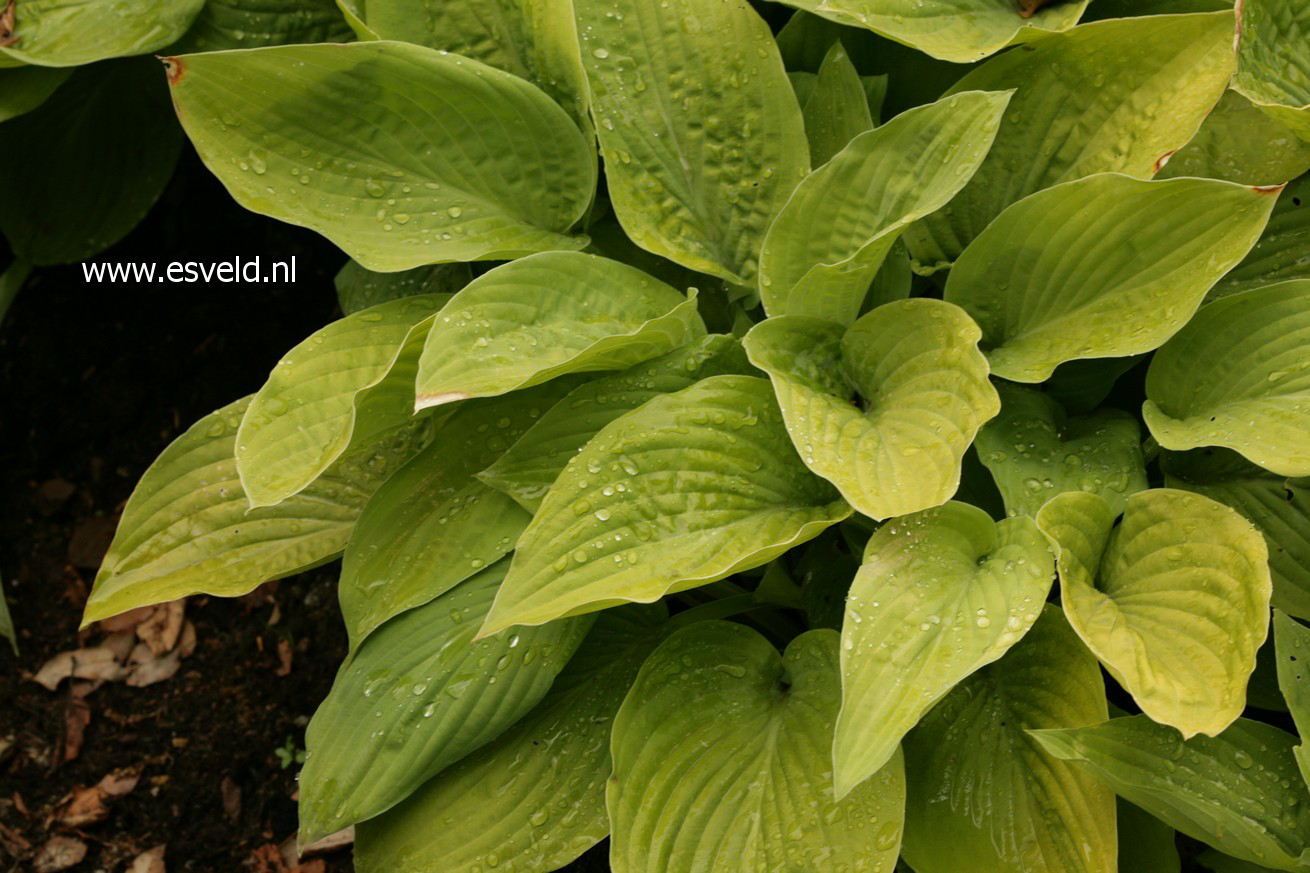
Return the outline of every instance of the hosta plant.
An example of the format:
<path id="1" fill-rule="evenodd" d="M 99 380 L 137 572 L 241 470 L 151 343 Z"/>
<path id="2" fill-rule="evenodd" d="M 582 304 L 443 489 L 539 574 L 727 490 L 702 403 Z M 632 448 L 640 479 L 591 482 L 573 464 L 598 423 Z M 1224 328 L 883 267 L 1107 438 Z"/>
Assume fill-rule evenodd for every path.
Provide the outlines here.
<path id="1" fill-rule="evenodd" d="M 230 595 L 340 557 L 339 593 L 350 653 L 308 728 L 300 786 L 301 844 L 355 824 L 360 871 L 558 870 L 607 837 L 613 871 L 1047 872 L 1309 870 L 1310 679 L 1310 203 L 1310 8 L 1298 0 L 1080 0 L 793 0 L 793 8 L 741 0 L 342 0 L 355 41 L 170 53 L 162 68 L 184 133 L 235 198 L 250 209 L 322 232 L 352 259 L 337 278 L 344 315 L 291 348 L 259 390 L 195 422 L 143 475 L 86 605 L 86 622 L 191 593 Z M 42 64 L 66 28 L 73 61 L 87 45 L 65 4 L 20 0 L 13 59 Z"/>

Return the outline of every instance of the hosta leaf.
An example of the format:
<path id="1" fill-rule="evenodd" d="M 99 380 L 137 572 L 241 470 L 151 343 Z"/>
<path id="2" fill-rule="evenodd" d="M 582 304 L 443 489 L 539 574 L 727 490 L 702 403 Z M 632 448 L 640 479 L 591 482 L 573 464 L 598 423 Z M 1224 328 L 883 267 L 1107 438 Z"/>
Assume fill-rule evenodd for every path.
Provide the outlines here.
<path id="1" fill-rule="evenodd" d="M 1279 870 L 1303 870 L 1310 861 L 1306 840 L 1310 830 L 1310 795 L 1297 777 L 1291 749 L 1296 739 L 1278 728 L 1241 718 L 1216 738 L 1199 736 L 1185 742 L 1176 731 L 1142 715 L 1074 729 L 1037 731 L 1032 734 L 1041 747 L 1062 760 L 1076 763 L 1125 798 L 1189 836 L 1205 842 L 1230 855 Z"/>
<path id="2" fill-rule="evenodd" d="M 1107 409 L 1082 417 L 1069 417 L 1057 401 L 1040 391 L 1000 382 L 1001 413 L 980 429 L 975 444 L 980 459 L 990 470 L 1004 499 L 1007 514 L 1033 516 L 1054 495 L 1069 491 L 1087 491 L 1103 497 L 1115 513 L 1122 512 L 1126 496 L 1149 487 L 1140 445 L 1141 433 L 1135 418 L 1121 410 Z"/>
<path id="3" fill-rule="evenodd" d="M 183 140 L 168 105 L 156 64 L 150 59 L 128 59 L 79 69 L 36 109 L 0 125 L 0 223 L 0 230 L 16 254 L 38 266 L 87 260 L 120 240 L 139 222 L 161 194 L 172 173 Z"/>
<path id="4" fill-rule="evenodd" d="M 350 315 L 376 305 L 401 298 L 422 295 L 445 295 L 439 300 L 443 305 L 452 294 L 472 280 L 469 264 L 459 263 L 436 264 L 399 272 L 381 273 L 368 270 L 352 260 L 347 262 L 337 274 L 334 280 L 339 303 L 344 314 Z"/>
<path id="5" fill-rule="evenodd" d="M 15 656 L 19 655 L 17 636 L 2 586 L 0 586 L 0 636 L 8 640 Z"/>
<path id="6" fill-rule="evenodd" d="M 4 122 L 35 109 L 48 99 L 54 92 L 72 73 L 71 69 L 30 66 L 26 65 L 0 71 L 0 122 Z"/>
<path id="7" fill-rule="evenodd" d="M 1119 798 L 1116 805 L 1119 843 L 1118 873 L 1180 873 L 1181 861 L 1176 845 L 1176 834 L 1174 829 L 1132 803 Z"/>
<path id="8" fill-rule="evenodd" d="M 857 510 L 875 519 L 907 514 L 941 504 L 953 495 L 959 483 L 961 459 L 980 426 L 1000 409 L 996 391 L 987 380 L 987 364 L 976 346 L 979 330 L 961 309 L 934 299 L 910 299 L 886 304 L 860 318 L 848 331 L 831 322 L 800 316 L 773 317 L 756 326 L 743 342 L 752 362 L 770 375 L 792 439 L 807 467 L 832 482 Z M 851 401 L 858 394 L 862 408 Z"/>
<path id="9" fill-rule="evenodd" d="M 1056 496 L 1037 514 L 1038 524 L 1057 547 L 1063 605 L 1072 627 L 1143 710 L 1156 721 L 1176 727 L 1187 737 L 1200 733 L 1216 736 L 1238 717 L 1245 706 L 1247 684 L 1268 631 L 1270 584 L 1266 546 L 1258 532 L 1236 511 L 1199 494 L 1159 488 L 1129 496 L 1120 525 L 1114 526 L 1115 512 L 1099 496 L 1078 492 Z"/>
<path id="10" fill-rule="evenodd" d="M 402 40 L 470 57 L 536 84 L 590 131 L 587 115 L 587 89 L 569 0 L 475 0 L 453 3 L 442 0 L 368 0 L 363 7 L 367 28 L 382 39 Z"/>
<path id="11" fill-rule="evenodd" d="M 418 409 L 474 397 L 493 396 L 537 384 L 567 373 L 621 369 L 664 354 L 705 334 L 705 329 L 696 309 L 694 294 L 688 298 L 641 271 L 620 262 L 582 253 L 556 252 L 520 259 L 484 274 L 457 293 L 434 324 L 420 360 L 417 377 Z"/>
<path id="12" fill-rule="evenodd" d="M 760 268 L 760 295 L 770 315 L 806 315 L 847 324 L 855 319 L 872 279 L 904 227 L 945 204 L 961 189 L 986 155 L 1009 95 L 974 91 L 905 112 L 877 129 L 857 136 L 834 158 L 804 180 L 773 223 L 765 239 Z"/>
<path id="13" fill-rule="evenodd" d="M 443 769 L 500 735 L 539 701 L 586 634 L 591 619 L 572 619 L 472 642 L 474 636 L 504 576 L 507 561 L 488 568 L 437 599 L 396 617 L 372 634 L 342 668 L 306 730 L 307 757 L 298 781 L 301 794 L 299 842 L 303 845 L 389 809 Z"/>
<path id="14" fill-rule="evenodd" d="M 1200 866 L 1201 870 L 1213 873 L 1269 873 L 1271 868 L 1237 859 L 1211 849 L 1206 849 L 1197 855 L 1195 860 Z"/>
<path id="15" fill-rule="evenodd" d="M 200 592 L 230 597 L 247 593 L 265 581 L 294 573 L 335 558 L 343 549 L 362 507 L 380 484 L 431 437 L 430 423 L 419 420 L 387 432 L 346 453 L 302 493 L 272 507 L 251 510 L 238 480 L 234 458 L 237 428 L 251 398 L 244 398 L 205 416 L 170 444 L 144 473 L 122 513 L 115 536 L 99 570 L 84 611 L 83 625 L 139 606 L 169 601 Z"/>
<path id="16" fill-rule="evenodd" d="M 538 624 L 561 616 L 589 612 L 628 601 L 650 602 L 666 594 L 693 588 L 763 564 L 849 515 L 851 510 L 827 483 L 809 474 L 792 449 L 767 380 L 745 376 L 723 375 L 708 378 L 676 393 L 661 395 L 606 425 L 567 465 L 519 542 L 513 565 L 483 632 L 488 633 L 517 624 Z"/>
<path id="17" fill-rule="evenodd" d="M 850 591 L 842 633 L 842 709 L 837 723 L 834 747 L 837 792 L 840 797 L 882 767 L 896 752 L 903 737 L 942 696 L 977 669 L 1001 657 L 1037 621 L 1054 578 L 1054 562 L 1044 538 L 1030 518 L 1015 518 L 996 523 L 979 508 L 952 501 L 938 508 L 891 521 L 872 535 Z"/>
<path id="18" fill-rule="evenodd" d="M 947 280 L 944 298 L 964 308 L 979 323 L 993 373 L 1012 381 L 1039 382 L 1048 379 L 1058 364 L 1074 359 L 1128 356 L 1153 350 L 1185 324 L 1218 279 L 1245 256 L 1258 239 L 1276 200 L 1267 191 L 1216 180 L 1188 179 L 1152 182 L 1117 174 L 1099 174 L 1037 192 L 1005 209 L 960 255 Z"/>
<path id="19" fill-rule="evenodd" d="M 1153 436 L 1163 447 L 1178 450 L 1214 445 L 1233 449 L 1264 468 L 1283 476 L 1310 476 L 1310 280 L 1297 280 L 1225 297 L 1208 304 L 1154 356 L 1146 380 L 1147 398 L 1142 413 Z"/>
<path id="20" fill-rule="evenodd" d="M 1182 455 L 1167 454 L 1163 461 L 1166 486 L 1196 492 L 1234 508 L 1261 531 L 1267 542 L 1273 588 L 1272 605 L 1301 618 L 1310 619 L 1310 482 L 1287 479 L 1259 468 L 1235 453 L 1225 449 L 1204 449 Z"/>
<path id="21" fill-rule="evenodd" d="M 610 858 L 614 873 L 687 873 L 710 870 L 878 870 L 892 866 L 900 843 L 905 779 L 900 755 L 871 779 L 838 802 L 831 779 L 830 745 L 840 698 L 837 633 L 829 630 L 812 630 L 791 641 L 783 657 L 757 632 L 729 622 L 700 622 L 675 633 L 649 657 L 615 719 L 611 744 L 615 774 L 608 787 L 608 804 L 613 830 Z"/>
<path id="22" fill-rule="evenodd" d="M 13 45 L 0 48 L 0 55 L 43 66 L 78 66 L 105 59 L 147 53 L 167 45 L 181 37 L 204 4 L 206 0 L 138 0 L 130 5 L 114 0 L 22 0 L 7 4 L 14 15 Z"/>
<path id="23" fill-rule="evenodd" d="M 745 285 L 753 278 L 764 230 L 810 167 L 802 117 L 768 26 L 748 4 L 735 0 L 573 0 L 613 209 L 628 235 L 641 247 L 692 269 Z"/>
<path id="24" fill-rule="evenodd" d="M 297 43 L 344 42 L 349 38 L 351 31 L 334 0 L 207 0 L 180 44 L 171 48 L 175 51 L 208 51 L 251 48 Z"/>
<path id="25" fill-rule="evenodd" d="M 604 425 L 660 394 L 676 392 L 706 377 L 723 374 L 748 374 L 751 369 L 735 337 L 712 334 L 654 360 L 635 365 L 616 374 L 596 378 L 573 389 L 568 396 L 544 414 L 500 459 L 477 475 L 479 479 L 511 497 L 533 513 L 566 465 Z"/>
<path id="26" fill-rule="evenodd" d="M 904 857 L 917 873 L 1114 873 L 1116 853 L 1115 802 L 1113 794 L 1088 775 L 1051 757 L 1026 732 L 1033 728 L 1074 727 L 1103 720 L 1108 716 L 1103 684 L 1095 659 L 1083 648 L 1056 608 L 1048 606 L 1032 629 L 1004 658 L 978 671 L 943 699 L 908 736 L 904 746 L 908 787 Z"/>
<path id="27" fill-rule="evenodd" d="M 431 600 L 509 552 L 532 517 L 512 500 L 472 477 L 499 456 L 572 387 L 569 380 L 558 381 L 503 397 L 469 402 L 457 408 L 438 429 L 432 443 L 385 482 L 363 509 L 344 557 L 339 586 L 341 606 L 353 650 L 373 630 L 393 616 Z"/>
<path id="28" fill-rule="evenodd" d="M 1310 143 L 1305 142 L 1238 93 L 1230 90 L 1226 92 L 1189 143 L 1170 158 L 1159 174 L 1159 178 L 1196 176 L 1220 179 L 1251 185 L 1268 185 L 1285 183 L 1310 169 Z"/>
<path id="29" fill-rule="evenodd" d="M 447 298 L 440 295 L 425 295 L 390 301 L 330 323 L 293 348 L 280 361 L 250 403 L 237 434 L 236 461 L 241 481 L 252 507 L 272 506 L 304 489 L 352 444 L 407 421 L 414 414 L 413 380 L 420 352 L 436 311 Z"/>
<path id="30" fill-rule="evenodd" d="M 1119 172 L 1144 179 L 1154 173 L 1159 159 L 1187 143 L 1225 90 L 1232 71 L 1232 12 L 1116 19 L 1081 26 L 1069 33 L 1053 35 L 993 58 L 961 79 L 952 91 L 1017 89 L 987 159 L 956 199 L 906 232 L 912 255 L 924 265 L 950 263 L 1008 205 L 1051 185 L 1102 172 Z"/>
<path id="31" fill-rule="evenodd" d="M 866 27 L 896 41 L 913 47 L 935 58 L 956 63 L 968 63 L 980 60 L 1016 42 L 1024 42 L 1054 31 L 1064 31 L 1075 25 L 1090 0 L 1083 0 L 1047 5 L 1039 3 L 1011 3 L 1004 0 L 932 0 L 916 2 L 912 0 L 783 0 L 789 4 L 813 11 L 845 24 Z M 1021 16 L 1021 7 L 1037 8 L 1035 12 Z"/>
<path id="32" fill-rule="evenodd" d="M 404 43 L 373 41 L 361 43 L 274 47 L 168 58 L 170 84 L 180 120 L 204 161 L 245 208 L 321 232 L 370 270 L 395 271 L 435 262 L 509 258 L 539 251 L 582 248 L 586 238 L 563 236 L 587 209 L 595 185 L 595 168 L 588 144 L 568 115 L 534 85 L 476 61 Z"/>
<path id="33" fill-rule="evenodd" d="M 1310 629 L 1280 612 L 1275 612 L 1273 622 L 1277 660 L 1277 671 L 1279 686 L 1302 740 L 1301 744 L 1293 749 L 1304 783 L 1310 786 L 1310 686 L 1310 637 Z"/>
<path id="34" fill-rule="evenodd" d="M 817 167 L 827 162 L 856 136 L 875 127 L 863 82 L 840 41 L 831 46 L 819 69 L 812 94 L 801 106 L 812 164 Z"/>
<path id="35" fill-rule="evenodd" d="M 1279 122 L 1294 131 L 1304 140 L 1310 141 L 1310 55 L 1304 49 L 1310 37 L 1310 10 L 1299 0 L 1243 0 L 1237 6 L 1237 67 L 1232 86 Z"/>
<path id="36" fill-rule="evenodd" d="M 1310 204 L 1310 176 L 1291 182 L 1279 197 L 1273 212 L 1259 241 L 1242 262 L 1225 276 L 1211 291 L 1210 297 L 1215 298 L 1288 280 L 1310 278 Z"/>
<path id="37" fill-rule="evenodd" d="M 1062 405 L 1067 412 L 1080 415 L 1093 411 L 1108 397 L 1121 377 L 1148 356 L 1139 355 L 1125 358 L 1078 359 L 1061 364 L 1041 388 Z"/>
<path id="38" fill-rule="evenodd" d="M 632 606 L 603 612 L 579 648 L 538 706 L 505 733 L 425 783 L 403 802 L 378 818 L 359 824 L 354 860 L 360 873 L 475 873 L 495 867 L 522 871 L 559 869 L 610 833 L 603 795 L 611 769 L 608 743 L 612 721 L 646 657 L 671 628 L 661 620 L 667 613 L 661 605 Z"/>

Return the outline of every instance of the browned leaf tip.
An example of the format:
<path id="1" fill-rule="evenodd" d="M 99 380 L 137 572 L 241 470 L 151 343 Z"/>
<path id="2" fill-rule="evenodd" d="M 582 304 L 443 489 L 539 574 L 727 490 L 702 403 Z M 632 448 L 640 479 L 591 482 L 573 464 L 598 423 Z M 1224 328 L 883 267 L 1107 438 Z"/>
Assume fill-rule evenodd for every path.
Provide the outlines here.
<path id="1" fill-rule="evenodd" d="M 1269 186 L 1252 186 L 1252 190 L 1259 194 L 1271 195 L 1276 195 L 1285 189 L 1287 183 Z"/>
<path id="2" fill-rule="evenodd" d="M 185 73 L 186 69 L 185 65 L 181 58 L 177 57 L 159 57 L 166 69 L 166 73 L 167 79 L 170 85 L 176 85 Z"/>
<path id="3" fill-rule="evenodd" d="M 1021 8 L 1020 15 L 1024 18 L 1031 18 L 1039 8 L 1051 2 L 1051 0 L 1021 0 Z"/>
<path id="4" fill-rule="evenodd" d="M 1180 149 L 1172 149 L 1159 157 L 1154 164 L 1152 172 L 1153 174 L 1158 173 L 1166 166 L 1169 161 Z"/>
<path id="5" fill-rule="evenodd" d="M 0 47 L 7 47 L 15 44 L 19 41 L 16 32 L 16 17 L 15 12 L 16 0 L 9 0 L 0 14 Z"/>

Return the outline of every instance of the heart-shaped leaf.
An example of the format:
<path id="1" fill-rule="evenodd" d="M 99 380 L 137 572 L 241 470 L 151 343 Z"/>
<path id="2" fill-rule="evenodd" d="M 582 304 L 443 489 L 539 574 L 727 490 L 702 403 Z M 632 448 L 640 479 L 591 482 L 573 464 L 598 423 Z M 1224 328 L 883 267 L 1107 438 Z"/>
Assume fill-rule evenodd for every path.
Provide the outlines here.
<path id="1" fill-rule="evenodd" d="M 413 416 L 413 381 L 422 347 L 436 312 L 448 298 L 426 294 L 388 302 L 330 323 L 296 346 L 283 357 L 249 404 L 237 435 L 236 467 L 252 507 L 271 506 L 305 489 L 353 443 L 368 439 L 373 433 L 402 424 Z"/>
<path id="2" fill-rule="evenodd" d="M 753 279 L 764 231 L 810 166 L 802 117 L 768 26 L 748 4 L 733 0 L 574 0 L 573 4 L 613 209 L 627 234 L 639 246 L 692 269 L 744 286 Z"/>
<path id="3" fill-rule="evenodd" d="M 506 571 L 508 561 L 501 561 L 426 604 L 399 615 L 375 631 L 344 664 L 306 731 L 306 762 L 299 778 L 300 842 L 302 846 L 391 808 L 436 774 L 502 733 L 537 704 L 587 633 L 591 618 L 574 619 L 472 641 Z"/>
<path id="4" fill-rule="evenodd" d="M 991 59 L 956 82 L 951 91 L 1016 89 L 987 159 L 952 203 L 911 227 L 905 236 L 913 256 L 926 267 L 951 263 L 1005 207 L 1041 189 L 1096 173 L 1119 172 L 1145 179 L 1155 172 L 1160 158 L 1186 145 L 1225 90 L 1233 69 L 1232 41 L 1233 19 L 1231 12 L 1124 18 L 1085 24 L 1070 32 L 1049 36 Z"/>
<path id="5" fill-rule="evenodd" d="M 1013 3 L 1002 0 L 868 0 L 782 0 L 789 5 L 814 12 L 844 24 L 866 27 L 895 41 L 909 45 L 936 58 L 957 63 L 968 63 L 977 61 L 1014 43 L 1039 38 L 1049 32 L 1067 30 L 1075 25 L 1090 0 L 1077 0 L 1045 6 L 1040 2 Z"/>
<path id="6" fill-rule="evenodd" d="M 1048 755 L 1026 732 L 1034 728 L 1074 727 L 1105 720 L 1108 712 L 1099 668 L 1055 607 L 1048 606 L 1032 629 L 1005 657 L 970 676 L 931 710 L 905 740 L 907 795 L 904 858 L 919 873 L 1015 873 L 1115 873 L 1116 840 L 1114 795 L 1089 775 Z"/>
<path id="7" fill-rule="evenodd" d="M 1181 454 L 1167 453 L 1162 462 L 1167 487 L 1197 492 L 1235 509 L 1259 529 L 1264 536 L 1269 550 L 1269 564 L 1273 586 L 1272 605 L 1300 618 L 1310 619 L 1310 482 L 1286 479 L 1256 466 L 1230 450 L 1212 448 Z"/>
<path id="8" fill-rule="evenodd" d="M 272 507 L 251 510 L 238 478 L 234 458 L 237 428 L 251 398 L 244 398 L 205 416 L 170 444 L 144 473 L 128 501 L 84 609 L 83 625 L 138 607 L 202 593 L 231 597 L 247 593 L 263 582 L 296 573 L 339 556 L 366 501 L 388 476 L 432 438 L 431 421 L 417 420 L 377 436 L 345 454 L 301 493 Z"/>
<path id="9" fill-rule="evenodd" d="M 608 424 L 567 464 L 521 539 L 512 566 L 482 633 L 489 633 L 518 624 L 536 624 L 629 601 L 650 602 L 666 594 L 700 586 L 764 564 L 851 514 L 851 510 L 829 484 L 809 473 L 792 447 L 767 380 L 753 377 L 720 374 L 677 392 L 661 395 Z"/>
<path id="10" fill-rule="evenodd" d="M 1237 6 L 1237 66 L 1232 86 L 1281 124 L 1292 130 L 1302 139 L 1310 142 L 1310 66 L 1303 48 L 1310 39 L 1310 8 L 1297 0 L 1243 0 Z"/>
<path id="11" fill-rule="evenodd" d="M 889 522 L 872 535 L 849 593 L 842 631 L 842 704 L 834 742 L 835 781 L 839 798 L 882 767 L 895 755 L 902 738 L 943 695 L 977 669 L 1001 657 L 1036 622 L 1054 578 L 1054 559 L 1040 531 L 1030 518 L 1011 518 L 997 524 L 977 507 L 953 501 L 942 506 Z"/>
<path id="12" fill-rule="evenodd" d="M 1107 409 L 1082 417 L 1069 417 L 1056 400 L 1036 390 L 1000 382 L 1001 413 L 982 427 L 975 442 L 979 457 L 991 472 L 1003 497 L 1007 514 L 1033 516 L 1054 495 L 1068 491 L 1085 491 L 1102 496 L 1116 513 L 1122 511 L 1126 496 L 1149 487 L 1140 445 L 1141 434 L 1136 419 L 1121 410 Z"/>
<path id="13" fill-rule="evenodd" d="M 564 467 L 604 425 L 660 394 L 676 392 L 708 376 L 724 374 L 748 375 L 752 370 L 737 340 L 729 335 L 710 335 L 657 359 L 638 364 L 613 375 L 597 377 L 581 385 L 548 411 L 496 462 L 478 474 L 479 479 L 511 497 L 528 510 L 534 513 Z"/>
<path id="14" fill-rule="evenodd" d="M 1310 280 L 1296 280 L 1225 297 L 1208 304 L 1154 356 L 1147 374 L 1143 416 L 1153 436 L 1165 448 L 1180 450 L 1204 446 L 1221 446 L 1233 449 L 1262 467 L 1280 475 L 1298 477 L 1310 474 Z"/>
<path id="15" fill-rule="evenodd" d="M 1237 92 L 1229 90 L 1203 123 L 1197 133 L 1183 149 L 1171 156 L 1158 174 L 1157 178 L 1206 177 L 1253 185 L 1272 185 L 1283 184 L 1310 170 L 1310 142 L 1303 142 L 1282 125 Z"/>
<path id="16" fill-rule="evenodd" d="M 354 860 L 359 873 L 476 873 L 497 867 L 507 870 L 558 870 L 609 834 L 604 788 L 611 772 L 609 740 L 612 721 L 645 659 L 670 630 L 665 607 L 630 605 L 602 612 L 586 638 L 540 703 L 512 728 L 430 780 L 393 809 L 358 826 Z"/>
<path id="17" fill-rule="evenodd" d="M 51 68 L 26 65 L 0 71 L 0 123 L 24 114 L 36 108 L 46 101 L 63 82 L 67 80 L 73 71 L 67 68 Z"/>
<path id="18" fill-rule="evenodd" d="M 831 45 L 818 71 L 811 94 L 802 103 L 802 113 L 813 166 L 817 167 L 826 163 L 856 136 L 875 127 L 864 85 L 859 74 L 841 42 L 837 41 Z"/>
<path id="19" fill-rule="evenodd" d="M 1303 743 L 1293 749 L 1304 783 L 1310 785 L 1310 731 L 1310 648 L 1310 629 L 1280 612 L 1275 612 L 1273 624 L 1276 647 L 1278 683 Z"/>
<path id="20" fill-rule="evenodd" d="M 830 481 L 857 510 L 877 520 L 907 514 L 941 504 L 953 495 L 959 483 L 961 459 L 980 426 L 999 411 L 999 398 L 989 382 L 986 362 L 976 345 L 980 330 L 960 308 L 937 300 L 917 298 L 889 303 L 866 314 L 847 330 L 834 323 L 801 316 L 774 316 L 754 327 L 743 342 L 751 361 L 770 375 L 793 443 L 809 468 Z"/>
<path id="21" fill-rule="evenodd" d="M 1048 502 L 1037 515 L 1038 524 L 1057 548 L 1063 606 L 1073 628 L 1146 714 L 1158 722 L 1178 728 L 1188 738 L 1200 732 L 1215 737 L 1241 714 L 1258 649 L 1267 637 L 1271 586 L 1265 542 L 1257 530 L 1234 510 L 1197 493 L 1155 488 L 1128 497 L 1121 522 L 1115 527 L 1115 512 L 1098 495 L 1076 492 L 1059 495 Z"/>
<path id="22" fill-rule="evenodd" d="M 1075 359 L 1128 356 L 1153 350 L 1180 329 L 1199 307 L 1207 291 L 1253 247 L 1275 203 L 1268 191 L 1215 180 L 1187 179 L 1153 182 L 1116 174 L 1099 174 L 1034 193 L 1002 211 L 960 255 L 947 281 L 944 298 L 964 308 L 979 323 L 993 373 L 1012 381 L 1039 382 L 1049 378 L 1058 364 Z"/>
<path id="23" fill-rule="evenodd" d="M 1181 861 L 1176 844 L 1177 835 L 1174 829 L 1134 804 L 1118 797 L 1116 806 L 1119 844 L 1118 873 L 1181 873 Z"/>
<path id="24" fill-rule="evenodd" d="M 474 60 L 400 42 L 372 41 L 355 43 L 288 46 L 187 55 L 167 60 L 177 114 L 203 160 L 245 208 L 321 232 L 370 270 L 395 271 L 437 262 L 512 258 L 538 251 L 582 248 L 587 239 L 565 235 L 590 204 L 596 177 L 592 149 L 566 112 L 532 84 Z"/>
<path id="25" fill-rule="evenodd" d="M 615 718 L 611 743 L 615 774 L 608 787 L 608 804 L 613 830 L 610 859 L 614 873 L 686 873 L 713 869 L 766 870 L 887 869 L 894 863 L 901 837 L 905 776 L 899 754 L 872 779 L 837 801 L 831 777 L 830 745 L 840 698 L 837 633 L 814 629 L 793 640 L 782 657 L 761 635 L 741 625 L 717 621 L 697 623 L 674 634 L 649 657 Z"/>
<path id="26" fill-rule="evenodd" d="M 1310 832 L 1310 795 L 1297 776 L 1292 751 L 1295 738 L 1276 727 L 1241 718 L 1216 738 L 1199 736 L 1185 742 L 1176 731 L 1142 715 L 1074 729 L 1034 731 L 1032 735 L 1044 750 L 1064 761 L 1073 762 L 1128 799 L 1190 837 L 1201 840 L 1234 857 L 1279 870 L 1304 870 L 1310 861 L 1307 837 Z"/>
<path id="27" fill-rule="evenodd" d="M 364 507 L 344 556 L 338 590 L 352 651 L 371 632 L 393 616 L 432 600 L 509 552 L 532 517 L 512 500 L 474 478 L 475 474 L 502 453 L 571 388 L 570 380 L 559 380 L 525 391 L 463 404 L 439 426 L 431 444 L 388 479 Z"/>
<path id="28" fill-rule="evenodd" d="M 298 43 L 345 42 L 352 33 L 336 3 L 331 0 L 207 0 L 180 44 L 173 49 L 177 51 L 208 51 L 251 48 Z"/>
<path id="29" fill-rule="evenodd" d="M 645 273 L 620 262 L 582 253 L 554 252 L 520 259 L 487 272 L 458 292 L 435 321 L 420 359 L 417 378 L 418 409 L 474 397 L 492 396 L 535 385 L 567 373 L 622 369 L 676 349 L 706 333 L 693 297 L 688 298 Z"/>
<path id="30" fill-rule="evenodd" d="M 13 16 L 13 42 L 0 47 L 0 55 L 32 64 L 59 67 L 80 66 L 104 59 L 147 53 L 168 45 L 182 36 L 206 0 L 139 0 L 127 6 L 115 0 L 22 0 L 21 4 L 9 2 L 6 8 Z"/>
<path id="31" fill-rule="evenodd" d="M 1292 181 L 1280 195 L 1260 240 L 1241 263 L 1220 280 L 1210 293 L 1211 299 L 1288 280 L 1310 278 L 1310 258 L 1304 256 L 1310 244 L 1310 176 Z"/>
<path id="32" fill-rule="evenodd" d="M 839 154 L 804 180 L 767 231 L 760 266 L 760 296 L 770 315 L 805 315 L 849 325 L 859 313 L 869 285 L 903 228 L 945 204 L 963 187 L 986 155 L 1009 97 L 1003 93 L 970 92 L 907 111 L 878 128 L 855 137 Z"/>

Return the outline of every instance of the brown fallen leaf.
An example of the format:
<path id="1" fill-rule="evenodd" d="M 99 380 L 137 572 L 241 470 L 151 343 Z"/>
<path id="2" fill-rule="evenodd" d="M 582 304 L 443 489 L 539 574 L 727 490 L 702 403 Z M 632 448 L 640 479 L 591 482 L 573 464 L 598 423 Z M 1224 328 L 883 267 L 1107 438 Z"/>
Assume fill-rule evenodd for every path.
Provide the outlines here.
<path id="1" fill-rule="evenodd" d="M 196 648 L 197 642 L 196 630 L 193 624 L 189 620 L 184 623 L 180 639 L 177 645 L 177 650 L 182 658 L 186 658 L 193 654 Z"/>
<path id="2" fill-rule="evenodd" d="M 69 868 L 81 862 L 87 854 L 87 846 L 79 840 L 65 836 L 54 836 L 43 845 L 33 862 L 36 873 L 55 873 Z"/>
<path id="3" fill-rule="evenodd" d="M 159 845 L 137 856 L 126 873 L 166 873 L 164 858 L 167 845 Z"/>
<path id="4" fill-rule="evenodd" d="M 174 650 L 162 655 L 156 655 L 146 643 L 139 643 L 132 651 L 128 659 L 129 667 L 125 675 L 125 684 L 131 687 L 144 687 L 171 678 L 180 667 L 180 652 Z"/>
<path id="5" fill-rule="evenodd" d="M 16 858 L 21 856 L 30 851 L 31 845 L 21 833 L 0 823 L 0 855 Z"/>
<path id="6" fill-rule="evenodd" d="M 83 743 L 85 729 L 89 726 L 92 715 L 90 706 L 83 698 L 95 687 L 93 683 L 77 682 L 72 685 L 72 692 L 67 702 L 64 712 L 64 734 L 62 740 L 62 761 L 66 763 L 75 760 L 78 756 Z"/>
<path id="7" fill-rule="evenodd" d="M 44 664 L 31 679 L 53 692 L 64 679 L 75 678 L 103 681 L 115 681 L 127 675 L 127 671 L 120 662 L 120 656 L 112 649 L 104 645 L 59 653 Z"/>
<path id="8" fill-rule="evenodd" d="M 127 767 L 117 769 L 106 775 L 95 786 L 76 788 L 63 798 L 47 820 L 47 828 L 53 823 L 70 828 L 80 827 L 103 820 L 109 813 L 108 800 L 130 793 L 136 786 L 140 777 L 140 768 Z"/>
<path id="9" fill-rule="evenodd" d="M 328 835 L 304 847 L 299 854 L 299 858 L 304 858 L 331 853 L 352 846 L 355 840 L 355 827 L 352 825 L 342 830 Z M 295 832 L 280 845 L 279 849 L 285 863 L 293 869 L 298 860 L 296 849 L 298 832 Z M 305 865 L 302 861 L 301 866 L 303 871 Z"/>
<path id="10" fill-rule="evenodd" d="M 275 671 L 275 675 L 282 677 L 290 674 L 292 667 L 292 647 L 289 641 L 285 639 L 279 639 L 277 646 L 277 652 L 279 659 L 279 665 Z"/>
<path id="11" fill-rule="evenodd" d="M 101 630 L 110 633 L 134 629 L 154 613 L 156 607 L 150 606 L 141 606 L 99 621 L 98 625 Z"/>
<path id="12" fill-rule="evenodd" d="M 161 656 L 173 649 L 177 644 L 183 628 L 186 600 L 182 599 L 156 605 L 151 615 L 135 627 L 139 639 L 148 645 L 151 651 L 156 657 Z"/>

